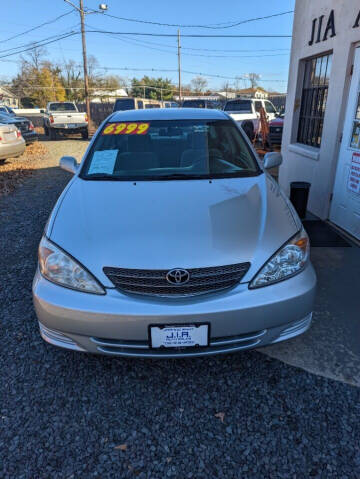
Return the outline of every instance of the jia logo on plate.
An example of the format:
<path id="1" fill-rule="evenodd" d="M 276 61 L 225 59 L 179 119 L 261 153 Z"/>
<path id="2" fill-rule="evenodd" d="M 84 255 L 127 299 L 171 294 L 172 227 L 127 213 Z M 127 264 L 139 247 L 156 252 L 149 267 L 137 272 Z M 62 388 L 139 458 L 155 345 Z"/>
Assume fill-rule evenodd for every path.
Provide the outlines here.
<path id="1" fill-rule="evenodd" d="M 187 283 L 190 279 L 190 274 L 187 270 L 179 268 L 178 268 L 170 270 L 167 274 L 166 278 L 168 282 L 174 285 L 182 285 Z"/>

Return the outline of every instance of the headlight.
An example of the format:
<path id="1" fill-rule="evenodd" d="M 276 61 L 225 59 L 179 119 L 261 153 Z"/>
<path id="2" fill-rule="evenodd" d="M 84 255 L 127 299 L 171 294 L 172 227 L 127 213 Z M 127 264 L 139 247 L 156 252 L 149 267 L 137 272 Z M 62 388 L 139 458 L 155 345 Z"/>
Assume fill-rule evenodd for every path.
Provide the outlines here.
<path id="1" fill-rule="evenodd" d="M 304 229 L 303 229 L 294 237 L 273 256 L 269 260 L 262 268 L 251 282 L 248 288 L 257 288 L 281 281 L 298 273 L 304 268 L 309 258 L 309 251 L 310 247 L 308 235 Z"/>
<path id="2" fill-rule="evenodd" d="M 38 255 L 39 261 L 39 268 L 42 275 L 50 281 L 69 288 L 85 292 L 99 294 L 105 294 L 105 291 L 101 285 L 97 282 L 94 277 L 72 258 L 63 251 L 48 240 L 44 236 L 40 242 Z"/>

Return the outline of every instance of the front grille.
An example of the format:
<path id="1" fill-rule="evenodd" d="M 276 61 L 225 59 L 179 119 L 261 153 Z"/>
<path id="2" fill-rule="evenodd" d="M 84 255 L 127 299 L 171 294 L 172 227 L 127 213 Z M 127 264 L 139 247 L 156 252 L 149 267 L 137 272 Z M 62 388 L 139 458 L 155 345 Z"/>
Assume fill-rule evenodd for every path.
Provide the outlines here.
<path id="1" fill-rule="evenodd" d="M 214 354 L 222 354 L 229 353 L 256 347 L 266 336 L 267 330 L 262 330 L 236 336 L 211 338 L 209 346 L 201 347 L 200 346 L 187 348 L 150 348 L 149 341 L 136 341 L 91 337 L 90 340 L 95 343 L 98 351 L 105 354 L 129 357 L 136 357 L 159 358 L 208 356 Z"/>
<path id="2" fill-rule="evenodd" d="M 271 125 L 269 129 L 270 133 L 281 133 L 282 129 L 282 127 L 273 127 Z"/>
<path id="3" fill-rule="evenodd" d="M 154 296 L 177 297 L 183 297 L 204 294 L 221 290 L 235 286 L 240 282 L 250 267 L 250 263 L 241 263 L 237 264 L 223 266 L 202 268 L 188 269 L 190 277 L 189 281 L 185 284 L 173 285 L 167 281 L 166 276 L 169 270 L 153 270 L 131 269 L 104 267 L 103 270 L 106 275 L 113 283 L 117 289 L 124 292 L 138 294 Z"/>
<path id="4" fill-rule="evenodd" d="M 22 132 L 28 131 L 29 124 L 26 122 L 20 122 L 22 123 L 17 123 L 17 125 Z"/>

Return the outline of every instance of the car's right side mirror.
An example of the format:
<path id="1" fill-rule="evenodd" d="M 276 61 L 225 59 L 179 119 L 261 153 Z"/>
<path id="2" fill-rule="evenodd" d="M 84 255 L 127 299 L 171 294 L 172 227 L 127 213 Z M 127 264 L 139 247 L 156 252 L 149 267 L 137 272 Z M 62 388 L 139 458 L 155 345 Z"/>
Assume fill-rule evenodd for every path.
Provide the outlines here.
<path id="1" fill-rule="evenodd" d="M 282 161 L 282 157 L 281 153 L 277 152 L 270 152 L 265 154 L 264 159 L 264 168 L 267 169 L 273 168 L 281 165 Z"/>
<path id="2" fill-rule="evenodd" d="M 71 156 L 63 156 L 60 160 L 60 168 L 61 168 L 71 173 L 76 173 L 78 166 L 77 162 L 75 158 Z"/>

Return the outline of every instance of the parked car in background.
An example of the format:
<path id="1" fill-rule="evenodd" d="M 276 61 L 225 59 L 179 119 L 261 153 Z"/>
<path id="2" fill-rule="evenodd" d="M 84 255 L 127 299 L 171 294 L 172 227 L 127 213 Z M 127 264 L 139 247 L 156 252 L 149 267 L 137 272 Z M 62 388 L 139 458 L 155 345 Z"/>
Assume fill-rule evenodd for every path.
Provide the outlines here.
<path id="1" fill-rule="evenodd" d="M 284 117 L 279 117 L 270 121 L 269 126 L 269 130 L 268 141 L 269 145 L 281 145 L 282 141 L 283 129 L 284 121 Z"/>
<path id="2" fill-rule="evenodd" d="M 216 100 L 202 99 L 187 99 L 182 102 L 182 108 L 201 108 L 218 109 L 222 109 L 222 103 Z"/>
<path id="3" fill-rule="evenodd" d="M 27 145 L 28 144 L 38 140 L 38 135 L 31 120 L 24 117 L 16 116 L 12 116 L 6 113 L 0 113 L 0 123 L 11 125 L 12 124 L 16 126 L 21 133 Z"/>
<path id="4" fill-rule="evenodd" d="M 117 98 L 114 104 L 113 112 L 118 111 L 123 111 L 141 109 L 163 108 L 164 106 L 162 101 L 142 98 L 133 98 L 126 97 L 122 98 Z"/>
<path id="5" fill-rule="evenodd" d="M 264 108 L 268 120 L 271 121 L 278 115 L 277 110 L 269 100 L 259 99 L 236 98 L 238 99 L 227 101 L 224 107 L 224 109 L 234 120 L 240 124 L 250 139 L 253 140 L 259 125 L 260 112 L 261 108 Z"/>
<path id="6" fill-rule="evenodd" d="M 20 132 L 14 124 L 4 124 L 0 118 L 0 163 L 2 163 L 5 159 L 19 156 L 24 153 L 25 149 L 25 141 Z"/>
<path id="7" fill-rule="evenodd" d="M 60 167 L 75 174 L 59 199 L 47 223 L 39 248 L 39 263 L 33 283 L 33 298 L 42 337 L 45 341 L 67 349 L 116 356 L 153 358 L 190 357 L 233 352 L 275 343 L 297 336 L 310 328 L 316 284 L 316 276 L 309 258 L 309 239 L 291 203 L 266 170 L 281 164 L 280 152 L 267 153 L 261 166 L 254 150 L 242 131 L 225 112 L 212 109 L 174 109 L 119 111 L 111 115 L 98 131 L 79 167 L 74 157 L 62 157 Z"/>
<path id="8" fill-rule="evenodd" d="M 16 114 L 13 109 L 6 105 L 2 104 L 0 104 L 0 113 L 4 113 L 8 114 L 12 116 L 16 116 Z"/>
<path id="9" fill-rule="evenodd" d="M 180 105 L 176 102 L 172 101 L 163 101 L 163 107 L 166 108 L 178 108 L 179 106 Z"/>
<path id="10" fill-rule="evenodd" d="M 58 137 L 58 132 L 64 135 L 69 134 L 80 133 L 83 139 L 88 139 L 88 119 L 86 113 L 79 112 L 74 102 L 49 102 L 46 107 L 44 119 L 44 129 L 45 135 L 49 136 L 51 140 L 56 140 Z"/>

